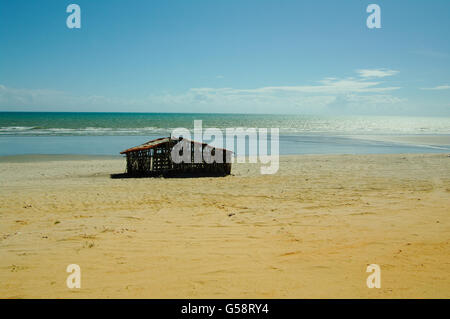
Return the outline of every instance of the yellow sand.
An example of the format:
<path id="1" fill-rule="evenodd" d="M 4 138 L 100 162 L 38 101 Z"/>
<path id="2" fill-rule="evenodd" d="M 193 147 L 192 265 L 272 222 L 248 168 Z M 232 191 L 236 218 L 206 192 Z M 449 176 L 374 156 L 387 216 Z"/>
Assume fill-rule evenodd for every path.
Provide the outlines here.
<path id="1" fill-rule="evenodd" d="M 241 164 L 233 166 L 233 176 L 221 178 L 173 179 L 110 179 L 108 174 L 123 172 L 125 164 L 123 159 L 102 158 L 69 160 L 60 157 L 39 159 L 31 158 L 0 163 L 0 298 L 228 298 L 450 298 L 450 156 L 441 155 L 384 155 L 286 156 L 281 158 L 280 171 L 275 175 L 261 176 L 258 165 Z M 69 290 L 66 285 L 67 264 L 78 264 L 82 270 L 81 289 Z M 367 264 L 378 264 L 381 268 L 381 289 L 370 289 L 366 287 Z"/>

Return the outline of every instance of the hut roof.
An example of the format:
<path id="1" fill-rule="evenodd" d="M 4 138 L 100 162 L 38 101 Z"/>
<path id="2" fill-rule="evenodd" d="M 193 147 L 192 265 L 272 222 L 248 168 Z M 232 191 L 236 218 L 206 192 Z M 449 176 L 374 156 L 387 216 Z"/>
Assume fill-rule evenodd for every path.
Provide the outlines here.
<path id="1" fill-rule="evenodd" d="M 158 145 L 166 143 L 170 141 L 170 138 L 168 137 L 163 137 L 165 138 L 161 138 L 149 141 L 145 143 L 138 146 L 133 147 L 128 149 L 121 152 L 120 153 L 120 154 L 124 154 L 129 152 L 138 151 L 149 149 L 156 147 Z"/>
<path id="2" fill-rule="evenodd" d="M 165 138 L 161 138 L 149 141 L 145 143 L 138 146 L 133 147 L 120 152 L 120 154 L 125 154 L 130 152 L 139 151 L 150 149 L 151 149 L 161 144 L 167 143 L 170 142 L 171 138 L 169 137 L 163 137 Z M 207 144 L 208 143 L 202 143 L 186 139 L 184 139 L 184 140 L 199 144 L 207 145 L 214 148 L 218 150 L 222 150 L 226 152 L 232 152 L 228 150 L 223 148 L 217 148 Z"/>

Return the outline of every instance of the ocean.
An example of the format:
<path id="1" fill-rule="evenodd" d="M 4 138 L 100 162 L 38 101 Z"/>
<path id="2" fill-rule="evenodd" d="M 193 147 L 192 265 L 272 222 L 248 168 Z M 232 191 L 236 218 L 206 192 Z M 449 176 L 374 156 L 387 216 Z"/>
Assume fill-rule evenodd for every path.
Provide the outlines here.
<path id="1" fill-rule="evenodd" d="M 280 154 L 362 154 L 413 153 L 443 153 L 450 152 L 450 117 L 338 116 L 221 114 L 141 113 L 74 113 L 18 112 L 0 112 L 0 155 L 43 154 L 117 155 L 123 150 L 155 138 L 169 136 L 173 129 L 181 127 L 193 130 L 194 120 L 202 120 L 203 129 L 210 128 L 263 128 L 279 128 L 280 136 Z M 416 136 L 435 136 L 442 137 L 436 142 L 412 142 Z M 390 140 L 391 136 L 410 138 L 408 143 Z"/>

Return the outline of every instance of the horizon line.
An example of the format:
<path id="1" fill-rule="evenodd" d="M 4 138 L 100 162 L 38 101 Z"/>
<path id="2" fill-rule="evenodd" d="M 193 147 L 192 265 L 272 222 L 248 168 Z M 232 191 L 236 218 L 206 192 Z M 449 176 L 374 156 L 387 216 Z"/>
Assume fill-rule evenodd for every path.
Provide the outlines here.
<path id="1" fill-rule="evenodd" d="M 222 113 L 216 112 L 212 113 L 210 112 L 206 113 L 202 112 L 144 112 L 108 111 L 83 111 L 79 112 L 75 111 L 25 111 L 21 110 L 15 111 L 4 111 L 0 110 L 0 113 L 39 113 L 70 114 L 176 114 L 193 115 L 197 114 L 202 115 L 259 115 L 290 116 L 294 115 L 303 116 L 313 116 L 336 117 L 340 116 L 345 117 L 359 116 L 374 117 L 399 117 L 422 118 L 434 118 L 438 117 L 445 118 L 450 118 L 450 115 L 406 115 L 392 114 L 388 115 L 376 114 L 378 115 L 370 114 L 331 114 L 291 113 Z"/>

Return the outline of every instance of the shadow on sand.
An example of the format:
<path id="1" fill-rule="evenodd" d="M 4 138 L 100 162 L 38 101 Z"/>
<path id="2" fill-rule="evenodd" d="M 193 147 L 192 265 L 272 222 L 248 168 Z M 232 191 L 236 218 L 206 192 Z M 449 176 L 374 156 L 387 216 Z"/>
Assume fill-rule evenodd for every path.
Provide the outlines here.
<path id="1" fill-rule="evenodd" d="M 209 172 L 201 173 L 191 173 L 187 172 L 183 173 L 167 172 L 169 173 L 145 174 L 138 174 L 140 175 L 123 173 L 110 174 L 110 179 L 127 179 L 131 178 L 135 179 L 140 178 L 190 178 L 215 177 L 226 177 L 232 174 L 207 173 Z"/>

